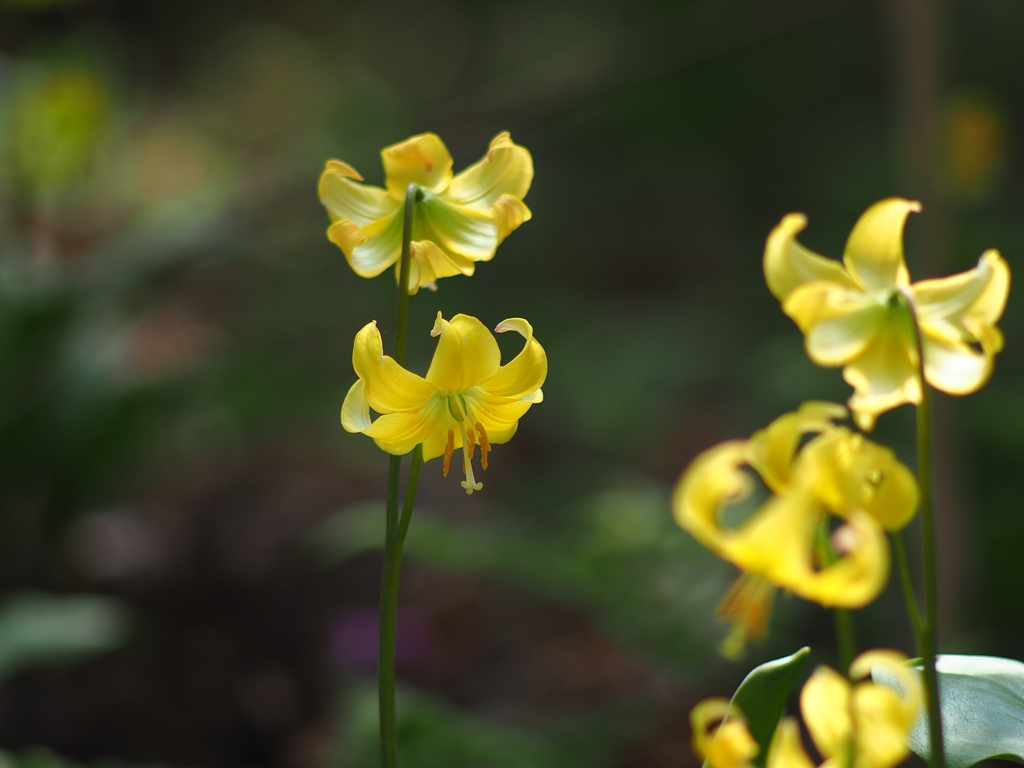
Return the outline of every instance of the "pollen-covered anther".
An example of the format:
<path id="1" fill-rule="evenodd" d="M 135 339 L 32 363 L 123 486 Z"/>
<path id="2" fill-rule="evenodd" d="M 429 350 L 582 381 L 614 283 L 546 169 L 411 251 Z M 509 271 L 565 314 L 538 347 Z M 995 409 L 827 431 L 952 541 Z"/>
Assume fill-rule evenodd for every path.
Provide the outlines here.
<path id="1" fill-rule="evenodd" d="M 473 428 L 467 428 L 468 446 L 468 459 L 472 459 L 474 455 L 476 442 L 475 444 L 476 437 Z"/>
<path id="2" fill-rule="evenodd" d="M 488 468 L 488 455 L 491 449 L 487 433 L 482 424 L 478 421 L 475 426 L 479 437 L 479 441 L 481 449 L 481 467 L 484 471 Z"/>
<path id="3" fill-rule="evenodd" d="M 443 470 L 443 476 L 446 477 L 449 472 L 451 461 L 454 451 L 454 431 L 450 427 L 447 432 L 447 439 L 445 448 Z"/>

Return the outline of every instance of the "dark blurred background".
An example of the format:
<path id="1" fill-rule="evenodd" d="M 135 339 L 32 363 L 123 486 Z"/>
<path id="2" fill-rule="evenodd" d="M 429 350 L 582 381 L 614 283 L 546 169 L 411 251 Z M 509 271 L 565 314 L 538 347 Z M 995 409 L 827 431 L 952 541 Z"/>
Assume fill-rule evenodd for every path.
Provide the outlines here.
<path id="1" fill-rule="evenodd" d="M 727 629 L 713 614 L 733 575 L 670 521 L 670 486 L 692 456 L 721 439 L 744 436 L 808 398 L 847 398 L 839 372 L 810 365 L 799 333 L 764 286 L 760 263 L 764 237 L 786 212 L 808 213 L 807 245 L 836 258 L 856 217 L 875 200 L 896 194 L 921 198 L 926 208 L 908 226 L 908 259 L 916 280 L 970 268 L 985 247 L 998 247 L 1016 270 L 1023 250 L 1024 6 L 1017 0 L 768 0 L 473 2 L 7 0 L 0 3 L 0 736 L 7 760 L 39 767 L 76 763 L 369 768 L 376 763 L 375 634 L 386 458 L 368 439 L 343 432 L 337 414 L 351 381 L 351 338 L 371 318 L 393 331 L 394 279 L 360 280 L 324 236 L 328 222 L 315 191 L 324 160 L 338 156 L 381 184 L 379 148 L 428 129 L 445 138 L 459 170 L 482 156 L 492 135 L 506 128 L 536 159 L 529 221 L 471 279 L 453 278 L 411 300 L 410 368 L 426 370 L 433 314 L 474 313 L 490 326 L 509 316 L 529 317 L 551 360 L 545 400 L 523 419 L 516 439 L 494 451 L 482 493 L 469 498 L 435 461 L 426 465 L 407 552 L 399 620 L 401 752 L 405 768 L 561 768 L 693 766 L 687 712 L 700 697 L 729 694 L 751 665 L 811 643 L 816 662 L 836 664 L 831 618 L 817 606 L 779 598 L 768 638 L 731 663 L 717 653 Z M 969 399 L 937 398 L 944 650 L 1024 656 L 1019 564 L 1024 448 L 1024 319 L 1013 296 L 1002 324 L 1008 341 L 990 385 Z M 856 616 L 860 645 L 913 648 L 896 589 Z M 884 417 L 876 433 L 911 463 L 912 412 L 905 408 Z"/>

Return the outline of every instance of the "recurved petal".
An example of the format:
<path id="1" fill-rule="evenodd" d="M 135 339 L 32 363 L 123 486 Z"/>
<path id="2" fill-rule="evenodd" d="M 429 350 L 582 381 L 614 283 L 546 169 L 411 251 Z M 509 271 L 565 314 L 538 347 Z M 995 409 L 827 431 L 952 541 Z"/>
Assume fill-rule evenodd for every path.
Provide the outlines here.
<path id="1" fill-rule="evenodd" d="M 924 327 L 923 344 L 925 363 L 925 375 L 929 384 L 947 393 L 958 395 L 968 394 L 978 390 L 986 383 L 993 369 L 993 355 L 977 351 L 961 341 L 951 341 L 934 337 Z"/>
<path id="2" fill-rule="evenodd" d="M 454 177 L 447 193 L 455 202 L 484 211 L 489 210 L 504 194 L 522 200 L 529 190 L 534 174 L 533 162 L 529 151 L 513 142 L 508 132 L 501 132 L 493 138 L 486 156 Z"/>
<path id="3" fill-rule="evenodd" d="M 460 313 L 447 322 L 439 312 L 431 335 L 440 338 L 425 379 L 438 390 L 458 391 L 475 387 L 486 382 L 498 371 L 500 364 L 500 350 L 491 332 L 476 318 Z"/>
<path id="4" fill-rule="evenodd" d="M 801 692 L 800 705 L 804 721 L 818 750 L 823 757 L 829 758 L 843 754 L 850 737 L 851 727 L 850 715 L 851 685 L 847 679 L 831 668 L 824 666 L 819 666 L 805 684 Z"/>
<path id="5" fill-rule="evenodd" d="M 396 201 L 404 201 L 409 184 L 415 183 L 428 192 L 440 192 L 447 188 L 452 179 L 452 158 L 442 140 L 435 133 L 423 133 L 385 148 L 381 153 L 386 179 L 387 190 Z"/>
<path id="6" fill-rule="evenodd" d="M 749 496 L 754 488 L 752 478 L 742 468 L 746 461 L 747 441 L 728 441 L 705 451 L 693 460 L 678 480 L 673 493 L 673 515 L 677 524 L 714 553 L 721 556 L 729 533 L 720 525 L 720 516 L 724 505 L 741 501 Z"/>
<path id="7" fill-rule="evenodd" d="M 424 412 L 414 411 L 387 414 L 380 417 L 362 433 L 372 438 L 381 449 L 392 455 L 404 455 L 428 438 L 434 425 Z"/>
<path id="8" fill-rule="evenodd" d="M 750 734 L 740 712 L 724 698 L 712 698 L 702 702 L 693 708 L 690 717 L 693 734 L 692 746 L 695 753 L 707 763 L 708 768 L 746 768 L 759 751 L 756 742 Z"/>
<path id="9" fill-rule="evenodd" d="M 350 219 L 341 219 L 332 224 L 327 233 L 328 239 L 340 247 L 353 270 L 362 277 L 376 277 L 399 259 L 401 251 L 402 218 L 401 209 L 388 216 L 373 222 L 360 229 Z"/>
<path id="10" fill-rule="evenodd" d="M 352 168 L 336 160 L 328 161 L 325 171 L 321 175 L 318 186 L 319 197 L 333 221 L 340 219 L 348 219 L 354 222 L 357 227 L 362 227 L 392 214 L 401 203 L 393 199 L 386 190 L 352 181 L 356 178 L 361 179 Z"/>
<path id="11" fill-rule="evenodd" d="M 893 197 L 877 202 L 861 215 L 850 234 L 845 247 L 843 261 L 851 276 L 867 291 L 882 290 L 909 283 L 909 277 L 903 256 L 903 232 L 906 219 L 911 212 L 921 212 L 920 202 Z"/>
<path id="12" fill-rule="evenodd" d="M 392 358 L 383 354 L 382 340 L 375 322 L 370 322 L 356 334 L 353 349 L 353 367 L 358 377 L 363 381 L 366 400 L 373 409 L 384 414 L 422 408 L 435 391 L 424 379 L 404 369 Z"/>
<path id="13" fill-rule="evenodd" d="M 912 327 L 886 320 L 870 345 L 844 368 L 843 377 L 856 391 L 848 403 L 858 424 L 862 429 L 870 430 L 879 414 L 905 403 L 919 403 L 922 395 L 917 377 L 917 352 Z"/>
<path id="14" fill-rule="evenodd" d="M 874 601 L 887 581 L 889 570 L 889 558 L 888 541 L 882 527 L 869 514 L 855 511 L 848 516 L 846 524 L 833 534 L 833 546 L 840 556 L 836 562 L 819 570 L 812 569 L 809 556 L 803 559 L 792 558 L 776 561 L 776 571 L 766 576 L 799 596 L 827 607 L 860 608 Z"/>
<path id="15" fill-rule="evenodd" d="M 491 259 L 500 241 L 498 221 L 491 211 L 481 211 L 454 203 L 445 196 L 427 194 L 417 208 L 419 219 L 417 224 L 423 233 L 422 239 L 433 241 L 443 250 L 451 254 L 460 255 L 472 261 L 486 261 Z"/>
<path id="16" fill-rule="evenodd" d="M 526 399 L 496 398 L 478 390 L 467 394 L 471 412 L 471 423 L 479 422 L 485 427 L 490 444 L 501 444 L 507 442 L 516 432 L 518 421 L 529 410 L 533 403 Z"/>
<path id="17" fill-rule="evenodd" d="M 810 401 L 802 404 L 799 410 L 779 417 L 766 428 L 754 434 L 748 444 L 748 461 L 759 473 L 767 486 L 775 493 L 783 493 L 792 475 L 794 457 L 801 438 L 806 434 L 823 432 L 832 428 L 835 421 L 846 418 L 848 414 L 846 407 L 834 403 Z"/>
<path id="18" fill-rule="evenodd" d="M 798 722 L 792 717 L 784 717 L 780 722 L 775 735 L 772 740 L 767 762 L 767 768 L 815 768 L 814 764 L 805 752 L 801 741 Z"/>
<path id="19" fill-rule="evenodd" d="M 365 382 L 361 379 L 357 379 L 348 392 L 343 403 L 341 411 L 341 422 L 344 429 L 351 433 L 361 433 L 370 426 L 372 422 L 370 417 L 369 406 L 365 396 Z"/>
<path id="20" fill-rule="evenodd" d="M 521 199 L 508 195 L 502 195 L 495 203 L 492 209 L 498 228 L 499 243 L 522 224 L 532 218 L 532 212 Z"/>
<path id="21" fill-rule="evenodd" d="M 475 263 L 455 254 L 447 254 L 430 241 L 414 241 L 410 243 L 411 250 L 409 268 L 409 295 L 415 295 L 421 287 L 435 287 L 436 279 L 461 274 L 472 275 L 475 269 Z M 400 281 L 401 259 L 395 265 L 396 282 Z"/>
<path id="22" fill-rule="evenodd" d="M 839 262 L 825 258 L 807 249 L 796 240 L 796 235 L 807 227 L 807 218 L 802 213 L 787 214 L 772 231 L 767 240 L 763 260 L 764 273 L 769 289 L 776 298 L 783 302 L 798 286 L 817 281 L 825 281 L 850 289 L 857 289 L 856 285 Z"/>
<path id="23" fill-rule="evenodd" d="M 945 278 L 921 281 L 911 286 L 914 304 L 919 320 L 923 323 L 942 321 L 955 323 L 968 316 L 990 325 L 998 321 L 1005 307 L 1010 281 L 1009 267 L 997 251 L 989 250 L 984 253 L 974 269 Z"/>
<path id="24" fill-rule="evenodd" d="M 528 397 L 539 391 L 546 378 L 548 365 L 545 351 L 533 336 L 533 328 L 524 318 L 512 318 L 503 321 L 494 329 L 498 333 L 503 333 L 511 330 L 519 333 L 526 340 L 523 349 L 513 360 L 503 366 L 488 380 L 480 386 L 481 390 L 495 397 L 512 398 L 519 399 Z"/>

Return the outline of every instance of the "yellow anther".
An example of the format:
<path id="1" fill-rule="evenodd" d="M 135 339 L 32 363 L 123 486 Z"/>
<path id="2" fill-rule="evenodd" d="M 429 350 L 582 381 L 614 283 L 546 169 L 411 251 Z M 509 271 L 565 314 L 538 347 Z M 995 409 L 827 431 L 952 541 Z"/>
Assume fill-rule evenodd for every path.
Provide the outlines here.
<path id="1" fill-rule="evenodd" d="M 481 449 L 481 468 L 485 470 L 488 468 L 488 456 L 490 449 L 489 440 L 486 431 L 481 423 L 477 422 L 475 426 L 479 436 L 479 441 Z"/>
<path id="2" fill-rule="evenodd" d="M 473 428 L 467 428 L 468 446 L 468 457 L 470 460 L 473 458 L 475 450 L 475 443 L 476 437 Z"/>
<path id="3" fill-rule="evenodd" d="M 446 477 L 450 469 L 451 458 L 454 452 L 454 431 L 450 427 L 447 432 L 447 438 L 444 455 L 443 476 Z"/>

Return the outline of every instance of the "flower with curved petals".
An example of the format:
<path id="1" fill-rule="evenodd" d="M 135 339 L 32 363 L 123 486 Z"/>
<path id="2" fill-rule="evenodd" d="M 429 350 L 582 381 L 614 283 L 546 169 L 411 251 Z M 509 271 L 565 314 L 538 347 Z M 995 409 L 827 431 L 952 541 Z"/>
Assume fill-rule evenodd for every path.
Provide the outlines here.
<path id="1" fill-rule="evenodd" d="M 849 679 L 825 666 L 818 667 L 802 688 L 800 700 L 801 713 L 813 741 L 824 760 L 820 768 L 893 768 L 909 755 L 907 740 L 922 704 L 919 681 L 903 654 L 890 650 L 872 650 L 859 655 L 851 665 Z M 737 708 L 725 699 L 713 698 L 700 702 L 690 713 L 694 752 L 711 768 L 751 768 L 759 749 Z M 766 768 L 816 768 L 803 747 L 798 719 L 787 715 L 780 720 L 767 755 Z M 883 667 L 899 686 L 900 692 L 867 679 L 875 667 Z"/>
<path id="2" fill-rule="evenodd" d="M 796 412 L 782 416 L 746 441 L 728 441 L 704 452 L 691 463 L 678 482 L 672 499 L 676 522 L 717 555 L 744 571 L 743 605 L 739 611 L 723 605 L 723 612 L 735 618 L 739 627 L 754 626 L 749 616 L 763 622 L 773 594 L 762 587 L 764 581 L 827 607 L 859 608 L 871 602 L 880 592 L 888 576 L 889 552 L 884 530 L 899 530 L 909 522 L 917 505 L 917 486 L 913 476 L 891 451 L 833 422 L 847 414 L 842 405 L 809 401 Z M 723 525 L 724 507 L 748 498 L 754 489 L 753 479 L 743 467 L 754 468 L 772 495 L 742 523 L 732 528 Z M 824 560 L 820 536 L 828 534 L 827 522 L 832 515 L 843 522 L 831 535 L 830 558 Z M 739 599 L 733 589 L 726 601 Z M 809 435 L 811 439 L 801 448 L 799 443 Z M 738 639 L 730 636 L 734 648 Z"/>
<path id="3" fill-rule="evenodd" d="M 849 403 L 859 427 L 871 430 L 878 415 L 902 404 L 921 402 L 915 320 L 920 328 L 926 381 L 933 387 L 956 396 L 979 390 L 991 375 L 995 356 L 1003 347 L 1003 336 L 996 326 L 1006 304 L 1010 281 L 1009 266 L 996 250 L 985 251 L 974 269 L 946 278 L 911 283 L 903 255 L 902 234 L 907 215 L 922 210 L 919 202 L 890 197 L 873 205 L 859 219 L 847 240 L 842 264 L 805 249 L 795 238 L 808 224 L 804 214 L 788 214 L 767 238 L 763 264 L 768 287 L 804 334 L 807 353 L 814 362 L 825 367 L 843 367 L 843 376 L 855 391 Z"/>
<path id="4" fill-rule="evenodd" d="M 436 133 L 423 133 L 381 150 L 386 180 L 384 189 L 362 183 L 364 178 L 351 166 L 339 160 L 329 160 L 319 180 L 318 192 L 332 222 L 327 232 L 328 239 L 340 247 L 353 270 L 362 277 L 375 277 L 394 264 L 398 272 L 406 195 L 410 183 L 418 186 L 413 225 L 409 285 L 410 295 L 422 287 L 434 287 L 437 279 L 459 274 L 472 275 L 477 261 L 489 261 L 504 238 L 533 215 L 523 202 L 533 179 L 533 162 L 529 151 L 513 142 L 507 131 L 492 138 L 486 157 L 453 177 L 451 154 Z"/>
<path id="5" fill-rule="evenodd" d="M 532 326 L 522 318 L 507 319 L 497 326 L 495 332 L 517 331 L 526 341 L 523 350 L 507 364 L 500 365 L 500 352 L 494 336 L 477 318 L 461 314 L 445 321 L 439 312 L 431 335 L 440 338 L 425 378 L 405 369 L 384 353 L 381 337 L 375 322 L 367 324 L 357 334 L 353 349 L 353 365 L 358 378 L 348 392 L 341 410 L 341 422 L 346 431 L 369 435 L 388 454 L 403 455 L 422 443 L 424 462 L 444 455 L 444 476 L 448 473 L 454 450 L 462 449 L 466 480 L 461 483 L 468 495 L 483 487 L 474 477 L 472 462 L 477 444 L 481 450 L 481 468 L 487 469 L 490 446 L 507 442 L 515 434 L 520 417 L 543 398 L 541 387 L 547 375 L 547 355 L 533 336 Z M 382 415 L 373 421 L 370 408 Z"/>

